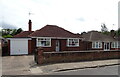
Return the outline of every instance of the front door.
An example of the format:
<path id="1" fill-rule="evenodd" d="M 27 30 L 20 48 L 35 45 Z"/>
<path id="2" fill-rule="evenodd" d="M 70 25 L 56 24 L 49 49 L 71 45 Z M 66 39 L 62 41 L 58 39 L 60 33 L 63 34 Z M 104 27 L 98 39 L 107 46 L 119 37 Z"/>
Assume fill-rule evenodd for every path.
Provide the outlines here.
<path id="1" fill-rule="evenodd" d="M 108 42 L 104 42 L 104 50 L 110 50 L 110 43 Z"/>
<path id="2" fill-rule="evenodd" d="M 60 41 L 58 40 L 56 40 L 56 52 L 59 52 L 60 50 Z"/>

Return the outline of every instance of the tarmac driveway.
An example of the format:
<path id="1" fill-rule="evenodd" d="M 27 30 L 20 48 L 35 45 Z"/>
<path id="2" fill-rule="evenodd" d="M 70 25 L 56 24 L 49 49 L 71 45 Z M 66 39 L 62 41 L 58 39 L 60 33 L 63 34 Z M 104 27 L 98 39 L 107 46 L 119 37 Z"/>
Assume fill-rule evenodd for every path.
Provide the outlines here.
<path id="1" fill-rule="evenodd" d="M 29 55 L 23 55 L 25 56 L 8 56 L 2 57 L 2 75 L 29 75 L 30 73 L 29 68 L 31 67 L 29 66 L 33 66 L 31 65 L 35 63 L 34 60 L 34 56 L 32 55 L 27 56 Z"/>

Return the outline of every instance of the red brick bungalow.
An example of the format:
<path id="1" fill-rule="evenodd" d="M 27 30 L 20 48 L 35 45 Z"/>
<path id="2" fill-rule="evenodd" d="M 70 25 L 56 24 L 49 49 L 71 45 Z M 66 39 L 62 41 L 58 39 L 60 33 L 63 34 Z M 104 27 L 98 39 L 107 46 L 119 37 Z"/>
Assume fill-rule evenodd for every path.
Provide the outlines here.
<path id="1" fill-rule="evenodd" d="M 62 28 L 55 25 L 47 25 L 42 28 L 36 31 L 29 35 L 31 37 L 34 39 L 36 39 L 36 47 L 41 47 L 45 50 L 44 51 L 48 52 L 46 51 L 54 51 L 58 52 L 63 51 L 76 51 L 85 50 L 85 46 L 83 46 L 82 38 L 79 34 L 75 34 L 68 31 Z"/>
<path id="2" fill-rule="evenodd" d="M 112 37 L 113 36 L 103 34 L 97 31 L 91 31 L 87 33 L 85 33 L 81 36 L 85 39 L 82 41 L 87 41 L 87 50 L 106 50 L 104 51 L 109 50 L 118 50 L 120 47 L 120 42 L 117 42 L 119 41 Z"/>
<path id="3" fill-rule="evenodd" d="M 79 34 L 75 34 L 64 29 L 55 25 L 47 25 L 40 29 L 33 32 L 31 29 L 32 29 L 32 23 L 30 19 L 29 22 L 29 29 L 28 31 L 24 31 L 19 34 L 15 35 L 13 38 L 9 38 L 9 51 L 10 55 L 16 55 L 29 54 L 33 53 L 36 48 L 38 47 L 42 47 L 44 50 L 44 51 L 48 52 L 52 52 L 56 51 L 54 52 L 67 51 L 75 51 L 86 50 L 85 44 L 82 40 L 82 38 Z"/>

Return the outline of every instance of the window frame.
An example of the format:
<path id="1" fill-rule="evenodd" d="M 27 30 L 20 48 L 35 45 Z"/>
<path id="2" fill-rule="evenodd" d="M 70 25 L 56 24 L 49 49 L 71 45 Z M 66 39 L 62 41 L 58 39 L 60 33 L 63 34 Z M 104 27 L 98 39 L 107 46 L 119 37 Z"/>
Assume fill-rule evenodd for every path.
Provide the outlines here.
<path id="1" fill-rule="evenodd" d="M 51 38 L 47 38 L 46 37 L 42 38 L 37 38 L 36 43 L 37 41 L 36 45 L 37 43 L 37 47 L 51 47 Z M 50 43 L 50 45 L 48 46 L 43 46 L 38 43 L 42 41 L 49 41 Z M 39 41 L 39 39 L 43 39 L 45 40 L 42 40 Z M 47 40 L 44 39 L 49 39 L 50 40 Z"/>
<path id="2" fill-rule="evenodd" d="M 92 48 L 98 49 L 102 49 L 102 42 L 98 41 L 94 41 L 93 43 L 92 41 Z M 98 46 L 98 47 L 97 48 L 97 46 Z"/>
<path id="3" fill-rule="evenodd" d="M 79 41 L 79 39 L 77 38 L 68 38 L 67 41 L 67 47 L 79 47 L 80 46 Z M 69 44 L 70 42 L 69 41 L 72 40 L 77 40 L 78 44 L 77 45 L 73 45 L 73 46 Z"/>
<path id="4" fill-rule="evenodd" d="M 120 48 L 120 41 L 115 41 L 111 43 L 111 48 Z"/>

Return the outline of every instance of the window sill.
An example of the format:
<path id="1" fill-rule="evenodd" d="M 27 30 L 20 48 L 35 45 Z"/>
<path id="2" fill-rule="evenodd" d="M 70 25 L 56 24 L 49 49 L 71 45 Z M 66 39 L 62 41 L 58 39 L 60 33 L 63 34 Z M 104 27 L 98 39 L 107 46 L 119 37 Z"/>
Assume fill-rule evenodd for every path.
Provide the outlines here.
<path id="1" fill-rule="evenodd" d="M 50 46 L 36 46 L 39 47 L 52 47 Z"/>
<path id="2" fill-rule="evenodd" d="M 103 49 L 101 48 L 91 48 L 94 49 Z"/>
<path id="3" fill-rule="evenodd" d="M 66 46 L 69 47 L 81 47 L 79 46 Z"/>

